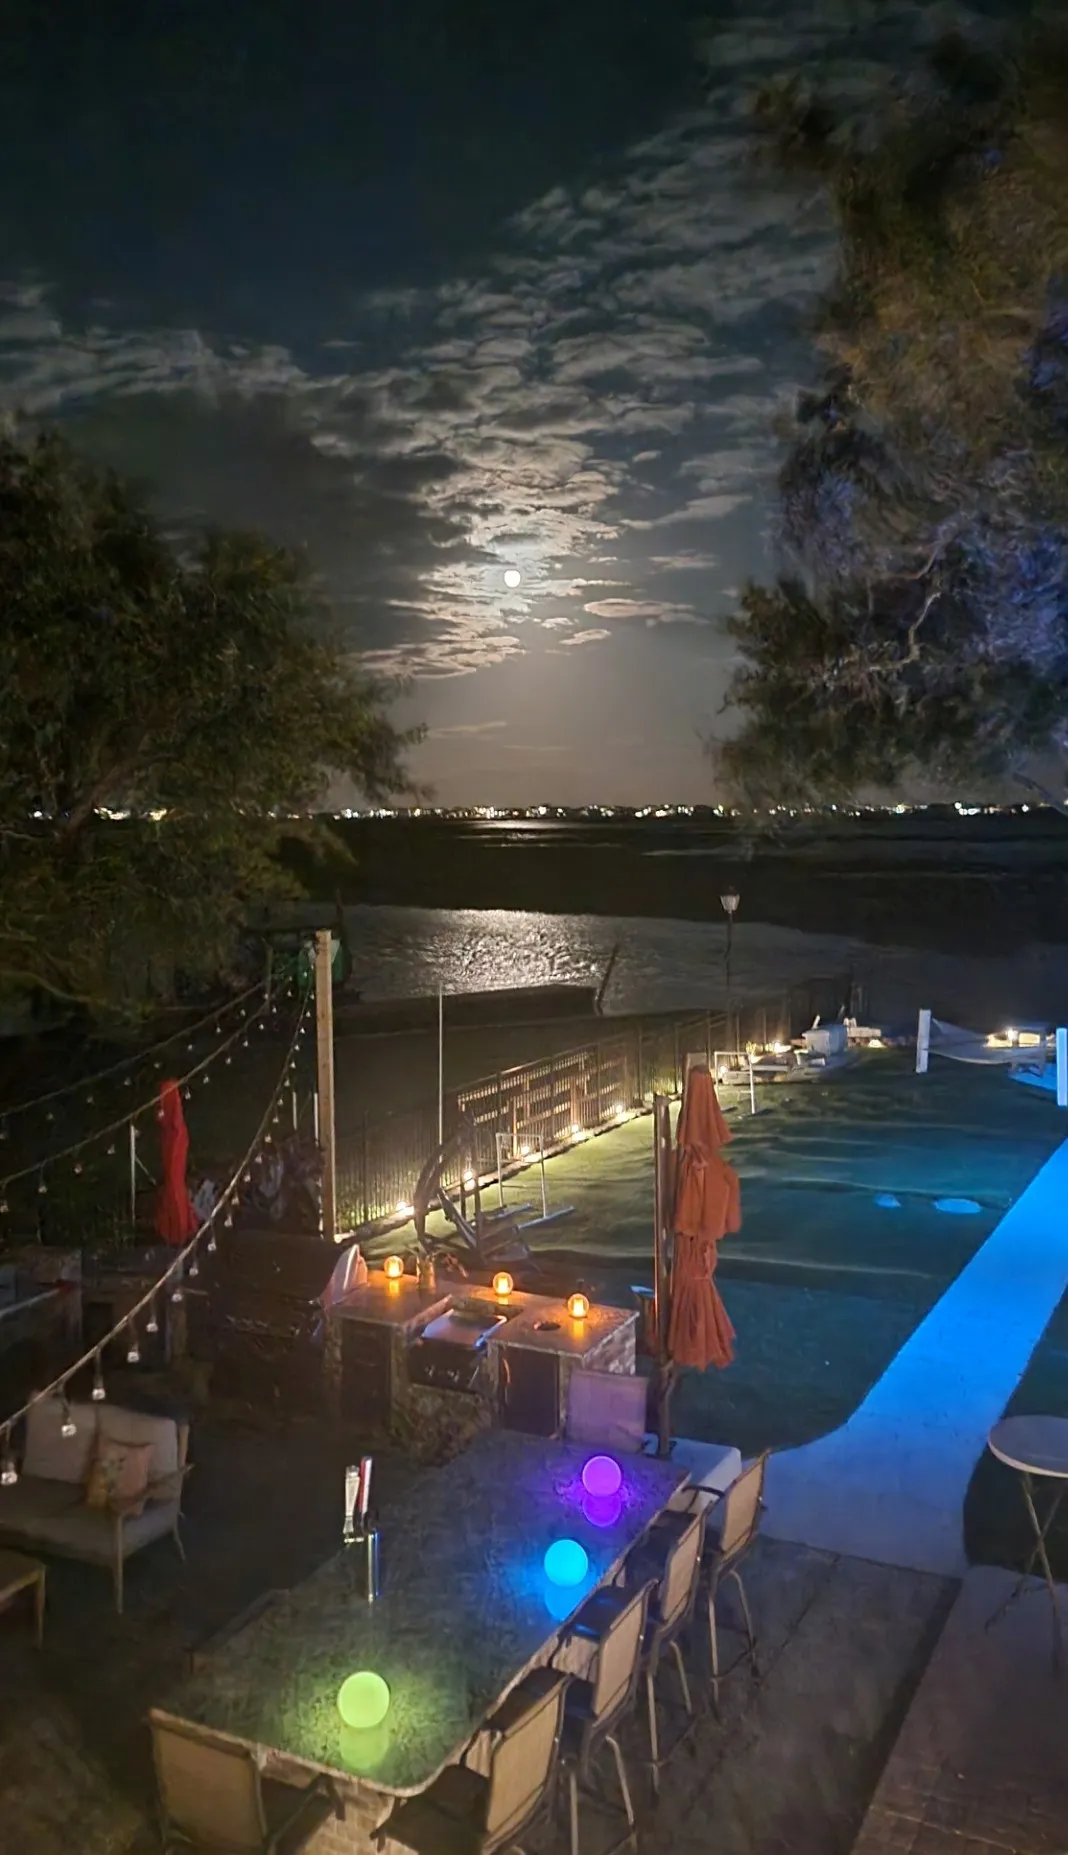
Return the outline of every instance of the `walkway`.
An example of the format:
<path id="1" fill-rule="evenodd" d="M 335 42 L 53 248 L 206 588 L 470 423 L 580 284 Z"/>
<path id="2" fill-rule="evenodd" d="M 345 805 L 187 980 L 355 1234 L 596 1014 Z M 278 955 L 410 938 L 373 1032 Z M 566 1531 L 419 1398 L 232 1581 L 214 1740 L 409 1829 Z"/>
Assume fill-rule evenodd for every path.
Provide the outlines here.
<path id="1" fill-rule="evenodd" d="M 847 1424 L 816 1442 L 770 1458 L 765 1531 L 780 1539 L 915 1570 L 960 1577 L 966 1569 L 962 1528 L 963 1498 L 992 1424 L 1002 1415 L 1068 1282 L 1068 1145 L 1055 1151 L 967 1266 L 911 1336 Z"/>
<path id="2" fill-rule="evenodd" d="M 1011 1573 L 983 1566 L 968 1575 L 926 1671 L 855 1844 L 852 1855 L 1062 1855 L 1068 1842 L 1068 1681 L 1052 1672 L 1050 1611 L 1044 1587 L 1024 1595 L 991 1631 L 984 1626 L 1015 1581 Z"/>

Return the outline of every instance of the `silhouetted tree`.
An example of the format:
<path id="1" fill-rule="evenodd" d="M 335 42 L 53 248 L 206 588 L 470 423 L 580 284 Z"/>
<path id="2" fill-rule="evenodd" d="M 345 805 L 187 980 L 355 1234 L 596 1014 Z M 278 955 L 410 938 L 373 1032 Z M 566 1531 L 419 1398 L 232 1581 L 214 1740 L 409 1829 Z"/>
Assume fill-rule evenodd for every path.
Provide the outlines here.
<path id="1" fill-rule="evenodd" d="M 29 442 L 0 441 L 0 989 L 43 989 L 90 1003 L 124 998 L 123 964 L 151 954 L 161 966 L 207 976 L 226 968 L 250 906 L 293 890 L 277 859 L 286 834 L 317 835 L 311 813 L 334 775 L 349 775 L 369 798 L 405 789 L 404 748 L 415 736 L 397 733 L 387 716 L 386 693 L 324 632 L 324 617 L 296 558 L 256 535 L 210 534 L 184 555 L 126 485 L 85 465 L 59 436 L 48 435 Z"/>
<path id="2" fill-rule="evenodd" d="M 715 750 L 728 784 L 758 799 L 837 799 L 870 784 L 892 789 L 910 776 L 966 784 L 1033 784 L 1041 767 L 1061 763 L 1068 743 L 1068 187 L 1068 31 L 1043 28 L 1012 47 L 981 48 L 954 34 L 935 45 L 926 74 L 893 87 L 879 119 L 843 117 L 795 77 L 766 91 L 757 105 L 772 160 L 828 190 L 841 238 L 838 272 L 820 307 L 816 328 L 826 376 L 796 407 L 780 482 L 778 533 L 783 578 L 771 589 L 747 588 L 732 627 L 741 659 L 728 699 L 741 709 L 741 732 Z"/>

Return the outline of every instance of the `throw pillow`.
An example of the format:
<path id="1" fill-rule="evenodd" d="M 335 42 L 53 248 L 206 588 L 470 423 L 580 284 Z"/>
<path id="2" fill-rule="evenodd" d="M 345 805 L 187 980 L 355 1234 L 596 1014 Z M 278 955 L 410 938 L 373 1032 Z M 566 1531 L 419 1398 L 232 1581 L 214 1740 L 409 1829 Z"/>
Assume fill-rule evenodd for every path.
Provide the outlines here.
<path id="1" fill-rule="evenodd" d="M 133 1513 L 142 1511 L 148 1488 L 154 1444 L 134 1444 L 100 1437 L 86 1484 L 86 1506 L 100 1510 L 113 1506 L 118 1502 L 141 1501 L 141 1508 L 134 1507 Z"/>

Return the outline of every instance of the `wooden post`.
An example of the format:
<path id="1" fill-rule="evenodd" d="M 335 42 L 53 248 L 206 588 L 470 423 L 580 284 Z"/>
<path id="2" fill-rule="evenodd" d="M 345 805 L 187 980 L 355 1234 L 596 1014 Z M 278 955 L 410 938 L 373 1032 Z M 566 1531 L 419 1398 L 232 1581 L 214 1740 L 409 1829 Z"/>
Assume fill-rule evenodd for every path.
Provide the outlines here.
<path id="1" fill-rule="evenodd" d="M 333 938 L 329 929 L 317 931 L 315 937 L 315 975 L 316 997 L 318 1133 L 322 1161 L 321 1236 L 332 1244 L 336 1237 L 336 1166 L 333 1033 Z"/>

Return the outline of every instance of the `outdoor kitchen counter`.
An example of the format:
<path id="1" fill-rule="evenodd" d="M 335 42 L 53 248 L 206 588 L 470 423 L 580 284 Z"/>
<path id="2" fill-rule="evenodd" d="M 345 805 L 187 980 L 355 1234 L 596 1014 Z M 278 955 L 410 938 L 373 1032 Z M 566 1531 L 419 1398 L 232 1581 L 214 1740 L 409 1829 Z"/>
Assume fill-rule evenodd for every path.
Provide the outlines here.
<path id="1" fill-rule="evenodd" d="M 591 1302 L 588 1314 L 579 1321 L 569 1315 L 565 1301 L 527 1295 L 522 1298 L 526 1305 L 503 1326 L 490 1335 L 490 1344 L 505 1344 L 509 1347 L 558 1355 L 578 1363 L 588 1356 L 601 1351 L 607 1339 L 637 1325 L 637 1312 Z"/>
<path id="2" fill-rule="evenodd" d="M 618 1518 L 596 1525 L 585 1517 L 581 1472 L 590 1449 L 496 1432 L 482 1436 L 446 1467 L 428 1472 L 405 1501 L 381 1517 L 382 1594 L 373 1606 L 358 1595 L 358 1549 L 342 1551 L 240 1632 L 160 1710 L 257 1751 L 268 1772 L 310 1767 L 348 1777 L 354 1807 L 367 1788 L 378 1794 L 380 1821 L 390 1794 L 419 1792 L 460 1753 L 493 1708 L 529 1668 L 549 1660 L 560 1633 L 594 1587 L 611 1579 L 687 1477 L 680 1466 L 641 1456 L 626 1457 Z M 343 1680 L 357 1670 L 376 1670 L 388 1684 L 392 1701 L 384 1727 L 358 1736 L 342 1726 L 335 1701 Z M 581 1584 L 565 1589 L 549 1584 L 542 1567 L 546 1549 L 564 1536 L 578 1540 L 588 1553 L 589 1571 Z"/>
<path id="3" fill-rule="evenodd" d="M 371 1271 L 367 1284 L 350 1289 L 343 1300 L 331 1309 L 331 1318 L 352 1319 L 393 1328 L 401 1328 L 433 1318 L 447 1310 L 462 1285 L 443 1282 L 437 1290 L 428 1292 L 421 1289 L 415 1276 L 409 1273 L 395 1281 L 387 1280 L 380 1270 Z"/>

